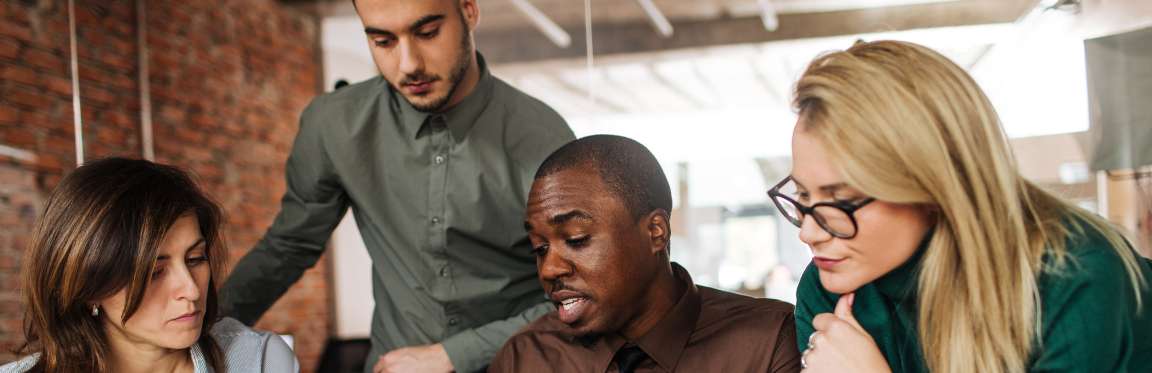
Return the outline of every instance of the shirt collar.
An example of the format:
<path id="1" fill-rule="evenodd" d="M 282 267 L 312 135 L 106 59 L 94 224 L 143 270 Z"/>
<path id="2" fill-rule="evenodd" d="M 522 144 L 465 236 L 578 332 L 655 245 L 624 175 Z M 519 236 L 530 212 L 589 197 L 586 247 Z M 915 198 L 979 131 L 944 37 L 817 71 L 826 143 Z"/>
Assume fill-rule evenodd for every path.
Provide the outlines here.
<path id="1" fill-rule="evenodd" d="M 915 295 L 918 284 L 918 276 L 924 253 L 934 234 L 935 227 L 927 232 L 914 253 L 909 259 L 894 270 L 877 279 L 874 283 L 881 294 L 895 301 L 900 301 Z"/>
<path id="2" fill-rule="evenodd" d="M 679 360 L 687 343 L 695 328 L 701 307 L 700 295 L 689 274 L 685 269 L 676 263 L 671 263 L 676 279 L 684 285 L 685 290 L 673 308 L 649 331 L 634 342 L 658 364 L 667 371 L 675 371 Z"/>
<path id="3" fill-rule="evenodd" d="M 194 373 L 211 373 L 212 371 L 211 367 L 208 366 L 206 358 L 198 343 L 195 343 L 190 347 L 189 352 L 194 368 Z"/>
<path id="4" fill-rule="evenodd" d="M 472 92 L 456 105 L 443 112 L 428 113 L 417 110 L 400 94 L 389 83 L 388 87 L 392 106 L 399 109 L 404 127 L 412 130 L 411 137 L 416 138 L 426 131 L 426 127 L 434 120 L 443 120 L 454 140 L 459 141 L 463 140 L 480 115 L 488 105 L 492 98 L 495 85 L 495 78 L 491 76 L 484 59 L 480 53 L 476 51 L 476 56 L 480 75 L 476 86 Z"/>
<path id="5" fill-rule="evenodd" d="M 700 313 L 701 303 L 699 292 L 687 271 L 677 263 L 671 263 L 676 279 L 685 285 L 685 291 L 678 301 L 667 314 L 649 332 L 632 342 L 643 350 L 650 358 L 667 371 L 674 371 L 690 337 L 696 328 L 696 322 Z M 584 346 L 590 353 L 589 357 L 595 361 L 594 372 L 607 372 L 616 353 L 630 341 L 616 333 L 588 338 L 569 336 L 569 342 Z"/>

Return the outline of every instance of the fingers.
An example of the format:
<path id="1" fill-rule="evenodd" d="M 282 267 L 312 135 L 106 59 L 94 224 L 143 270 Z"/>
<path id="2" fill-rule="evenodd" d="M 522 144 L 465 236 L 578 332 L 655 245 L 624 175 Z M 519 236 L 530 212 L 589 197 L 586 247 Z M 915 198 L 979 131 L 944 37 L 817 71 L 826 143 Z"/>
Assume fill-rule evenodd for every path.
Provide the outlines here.
<path id="1" fill-rule="evenodd" d="M 831 313 L 822 313 L 815 316 L 813 320 L 813 326 L 816 331 L 827 331 L 831 329 L 833 325 L 837 323 L 841 323 L 845 322 L 835 315 Z"/>
<path id="2" fill-rule="evenodd" d="M 835 308 L 835 316 L 851 325 L 859 331 L 864 332 L 864 330 L 855 318 L 853 314 L 852 308 L 854 301 L 855 293 L 847 293 L 840 297 Z"/>
<path id="3" fill-rule="evenodd" d="M 381 355 L 378 359 L 373 368 L 373 373 L 381 373 L 385 372 L 386 365 L 385 362 L 385 356 Z"/>

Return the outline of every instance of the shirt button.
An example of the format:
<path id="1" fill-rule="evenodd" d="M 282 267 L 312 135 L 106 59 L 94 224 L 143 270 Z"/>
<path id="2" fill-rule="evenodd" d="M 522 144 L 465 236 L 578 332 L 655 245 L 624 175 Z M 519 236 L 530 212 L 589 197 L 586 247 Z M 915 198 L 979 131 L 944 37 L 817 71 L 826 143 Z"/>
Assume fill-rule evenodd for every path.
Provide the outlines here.
<path id="1" fill-rule="evenodd" d="M 449 269 L 447 266 L 440 268 L 439 275 L 442 277 L 448 277 L 449 273 Z"/>
<path id="2" fill-rule="evenodd" d="M 443 163 L 445 159 L 445 157 L 441 155 L 437 155 L 434 159 L 435 164 L 437 164 L 438 165 Z"/>
<path id="3" fill-rule="evenodd" d="M 440 222 L 440 218 L 438 217 L 433 217 L 431 220 L 432 224 L 439 224 Z"/>
<path id="4" fill-rule="evenodd" d="M 458 324 L 459 323 L 458 319 L 454 318 L 452 318 L 448 320 L 448 323 L 450 326 L 454 326 Z"/>

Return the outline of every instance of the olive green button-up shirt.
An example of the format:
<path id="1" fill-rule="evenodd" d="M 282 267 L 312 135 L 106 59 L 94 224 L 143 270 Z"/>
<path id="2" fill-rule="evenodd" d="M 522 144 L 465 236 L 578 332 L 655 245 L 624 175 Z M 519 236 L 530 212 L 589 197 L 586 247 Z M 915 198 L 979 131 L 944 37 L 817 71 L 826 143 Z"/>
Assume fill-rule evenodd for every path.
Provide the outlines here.
<path id="1" fill-rule="evenodd" d="M 563 119 L 548 106 L 490 75 L 480 55 L 481 78 L 473 93 L 444 113 L 418 112 L 380 76 L 316 98 L 302 113 L 300 128 L 286 166 L 287 187 L 279 213 L 261 241 L 238 263 L 221 291 L 224 313 L 251 325 L 319 259 L 334 228 L 350 206 L 372 260 L 372 281 L 375 307 L 371 329 L 372 349 L 365 368 L 369 372 L 378 356 L 396 348 L 441 342 L 458 372 L 482 370 L 505 341 L 522 326 L 552 310 L 537 279 L 536 266 L 522 224 L 528 191 L 539 164 L 552 152 L 575 137 Z"/>
<path id="2" fill-rule="evenodd" d="M 1137 310 L 1132 286 L 1122 261 L 1100 234 L 1086 234 L 1069 238 L 1066 266 L 1044 270 L 1038 279 L 1041 302 L 1040 339 L 1036 339 L 1027 371 L 1032 372 L 1152 372 L 1152 291 L 1142 289 L 1143 309 Z M 856 291 L 853 309 L 855 318 L 870 334 L 882 352 L 893 372 L 928 372 L 918 338 L 917 313 L 917 275 L 924 247 L 902 266 Z M 814 332 L 812 321 L 817 314 L 833 312 L 839 296 L 824 289 L 819 280 L 818 270 L 811 264 L 803 275 L 798 289 L 796 313 L 798 346 L 801 351 L 807 349 L 809 336 Z M 1145 278 L 1152 282 L 1152 261 L 1140 259 Z"/>

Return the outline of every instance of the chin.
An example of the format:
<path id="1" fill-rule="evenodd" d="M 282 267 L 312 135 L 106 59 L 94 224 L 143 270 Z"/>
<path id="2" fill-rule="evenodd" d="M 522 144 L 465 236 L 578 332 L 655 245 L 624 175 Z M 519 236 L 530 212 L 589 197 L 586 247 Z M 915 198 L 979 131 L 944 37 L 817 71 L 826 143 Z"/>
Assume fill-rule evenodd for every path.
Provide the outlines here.
<path id="1" fill-rule="evenodd" d="M 859 281 L 856 277 L 849 274 L 841 273 L 832 273 L 821 270 L 819 273 L 819 277 L 821 284 L 827 291 L 838 294 L 842 294 L 854 292 L 862 286 L 866 284 L 866 282 Z"/>
<path id="2" fill-rule="evenodd" d="M 587 321 L 581 320 L 571 324 L 567 324 L 569 332 L 572 336 L 583 338 L 597 336 L 605 333 L 604 328 L 596 326 L 594 321 Z"/>
<path id="3" fill-rule="evenodd" d="M 199 340 L 200 332 L 171 333 L 162 343 L 158 343 L 161 347 L 172 349 L 184 349 L 189 348 Z"/>
<path id="4" fill-rule="evenodd" d="M 438 92 L 432 92 L 424 95 L 415 97 L 405 96 L 409 103 L 418 110 L 426 112 L 438 110 L 447 102 L 446 94 L 442 95 Z"/>

